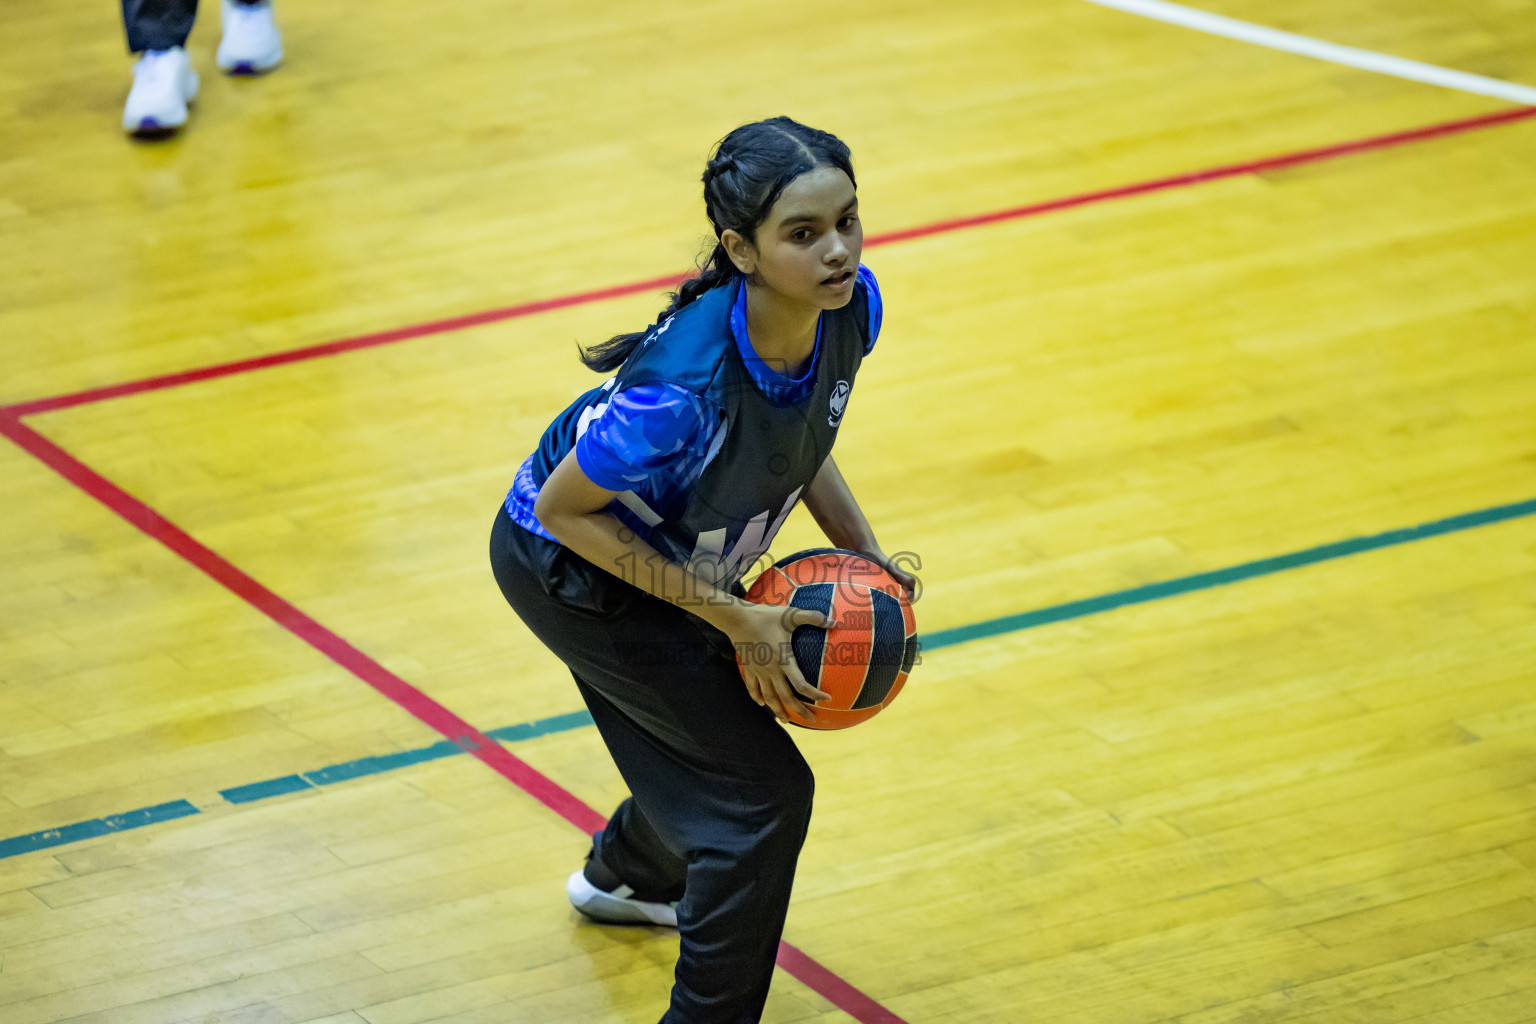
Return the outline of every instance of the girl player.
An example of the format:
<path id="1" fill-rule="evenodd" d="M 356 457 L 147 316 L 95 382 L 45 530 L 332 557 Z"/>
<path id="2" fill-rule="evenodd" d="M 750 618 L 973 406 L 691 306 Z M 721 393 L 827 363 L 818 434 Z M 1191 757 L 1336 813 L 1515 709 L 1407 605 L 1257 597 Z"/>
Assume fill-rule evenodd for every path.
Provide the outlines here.
<path id="1" fill-rule="evenodd" d="M 632 795 L 621 803 L 566 886 L 573 906 L 597 922 L 676 925 L 682 941 L 666 1024 L 735 1024 L 760 1020 L 812 804 L 813 775 L 779 720 L 826 695 L 805 681 L 791 657 L 735 659 L 734 652 L 786 651 L 794 627 L 832 625 L 817 611 L 755 605 L 742 599 L 739 578 L 763 555 L 783 521 L 802 499 L 833 545 L 868 553 L 910 588 L 914 580 L 887 559 L 830 454 L 856 373 L 880 331 L 881 303 L 875 279 L 860 263 L 862 234 L 849 149 L 835 137 L 782 117 L 739 127 L 720 143 L 703 176 L 706 210 L 718 241 L 697 278 L 685 282 L 650 329 L 615 337 L 583 353 L 586 366 L 616 375 L 560 413 L 522 467 L 492 529 L 491 561 L 498 584 L 514 611 L 568 668 Z"/>

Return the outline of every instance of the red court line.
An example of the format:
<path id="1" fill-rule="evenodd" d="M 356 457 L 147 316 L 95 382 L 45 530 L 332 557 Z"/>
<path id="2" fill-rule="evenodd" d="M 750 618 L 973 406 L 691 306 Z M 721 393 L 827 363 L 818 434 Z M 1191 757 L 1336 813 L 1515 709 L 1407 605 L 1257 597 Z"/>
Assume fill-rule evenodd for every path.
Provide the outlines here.
<path id="1" fill-rule="evenodd" d="M 202 368 L 157 376 L 3 407 L 0 412 L 26 416 L 151 391 L 413 339 L 639 293 L 673 288 L 687 277 L 683 273 L 646 280 L 403 327 Z"/>
<path id="2" fill-rule="evenodd" d="M 343 668 L 478 759 L 588 835 L 607 822 L 602 814 L 487 736 L 197 540 L 141 500 L 137 499 L 29 426 L 10 410 L 0 410 L 0 433 L 150 537 L 158 541 Z M 862 1024 L 905 1024 L 902 1019 L 798 949 L 781 940 L 777 962 L 787 972 Z"/>
<path id="3" fill-rule="evenodd" d="M 158 541 L 268 617 L 489 766 L 577 827 L 589 832 L 602 828 L 605 817 L 442 706 L 173 524 L 167 518 L 110 481 L 8 412 L 0 412 L 0 433 L 149 536 Z"/>
<path id="4" fill-rule="evenodd" d="M 781 941 L 777 957 L 778 965 L 858 1021 L 868 1024 L 906 1024 L 901 1018 L 869 997 L 789 943 Z"/>
<path id="5" fill-rule="evenodd" d="M 865 243 L 872 245 L 912 239 L 1102 202 L 1233 177 L 1270 171 L 1457 134 L 1478 129 L 1536 118 L 1536 106 L 1509 110 L 1267 158 L 1150 180 L 1145 182 L 963 218 L 954 219 L 874 236 Z"/>
<path id="6" fill-rule="evenodd" d="M 281 365 L 384 345 L 634 294 L 672 288 L 687 277 L 684 273 L 656 278 L 439 320 L 222 364 L 13 404 L 0 409 L 19 417 Z M 1262 173 L 1536 118 L 1536 107 L 1524 107 L 1262 159 L 1226 165 L 1093 192 L 873 235 L 865 239 L 867 248 L 1045 214 L 1057 211 L 1249 174 Z"/>

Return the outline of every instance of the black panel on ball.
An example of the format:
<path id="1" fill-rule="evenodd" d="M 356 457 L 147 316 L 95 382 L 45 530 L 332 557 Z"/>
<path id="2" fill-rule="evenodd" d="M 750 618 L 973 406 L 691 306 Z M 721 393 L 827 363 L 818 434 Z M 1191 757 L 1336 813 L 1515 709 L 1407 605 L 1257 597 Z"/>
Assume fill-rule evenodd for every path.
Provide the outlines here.
<path id="1" fill-rule="evenodd" d="M 865 682 L 852 708 L 859 709 L 877 706 L 884 701 L 896 679 L 899 671 L 905 643 L 905 624 L 900 601 L 881 591 L 870 590 L 873 619 L 868 667 Z"/>
<path id="2" fill-rule="evenodd" d="M 802 625 L 795 628 L 792 634 L 791 642 L 795 660 L 807 682 L 819 687 L 826 633 L 823 627 Z M 829 616 L 836 588 L 828 582 L 797 587 L 790 598 L 789 606 L 817 611 Z"/>

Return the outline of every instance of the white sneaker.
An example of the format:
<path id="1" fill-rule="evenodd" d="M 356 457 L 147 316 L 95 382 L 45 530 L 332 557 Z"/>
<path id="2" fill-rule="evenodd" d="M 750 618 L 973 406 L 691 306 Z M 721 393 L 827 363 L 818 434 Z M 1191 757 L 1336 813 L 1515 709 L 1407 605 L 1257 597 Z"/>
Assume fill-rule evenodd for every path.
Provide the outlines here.
<path id="1" fill-rule="evenodd" d="M 189 58 L 184 48 L 179 46 L 168 50 L 145 51 L 133 67 L 134 83 L 127 98 L 123 119 L 124 130 L 136 135 L 151 136 L 170 134 L 186 123 L 189 104 L 198 93 L 198 75 L 191 69 Z"/>
<path id="2" fill-rule="evenodd" d="M 622 883 L 610 891 L 601 890 L 586 878 L 583 870 L 577 870 L 567 880 L 567 893 L 572 906 L 586 916 L 601 923 L 616 924 L 649 924 L 677 928 L 676 904 L 644 901 L 633 898 L 634 890 Z"/>
<path id="3" fill-rule="evenodd" d="M 222 0 L 222 18 L 223 34 L 216 56 L 217 67 L 229 74 L 246 75 L 258 74 L 270 70 L 279 64 L 283 55 L 280 34 L 275 25 L 270 0 L 254 4 L 237 3 L 232 0 Z"/>

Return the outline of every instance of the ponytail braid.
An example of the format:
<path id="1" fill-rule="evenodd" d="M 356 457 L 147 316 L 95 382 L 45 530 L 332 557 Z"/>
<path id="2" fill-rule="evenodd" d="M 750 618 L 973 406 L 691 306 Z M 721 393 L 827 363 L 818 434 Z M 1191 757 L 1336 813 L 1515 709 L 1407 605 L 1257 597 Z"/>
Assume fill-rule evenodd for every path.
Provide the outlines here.
<path id="1" fill-rule="evenodd" d="M 719 240 L 728 228 L 751 240 L 785 188 L 796 178 L 822 165 L 842 169 L 855 184 L 849 148 L 833 135 L 813 129 L 783 116 L 738 127 L 720 142 L 703 175 L 705 207 L 717 241 L 695 276 L 689 276 L 671 296 L 669 304 L 646 330 L 618 335 L 580 351 L 581 362 L 599 373 L 616 370 L 655 327 L 714 288 L 732 285 L 743 276 Z"/>
<path id="2" fill-rule="evenodd" d="M 730 259 L 722 243 L 718 242 L 697 273 L 687 277 L 669 297 L 670 303 L 645 330 L 617 335 L 604 342 L 579 350 L 579 358 L 589 368 L 600 373 L 608 373 L 618 368 L 648 334 L 680 309 L 688 305 L 713 288 L 726 284 L 742 275 Z"/>

